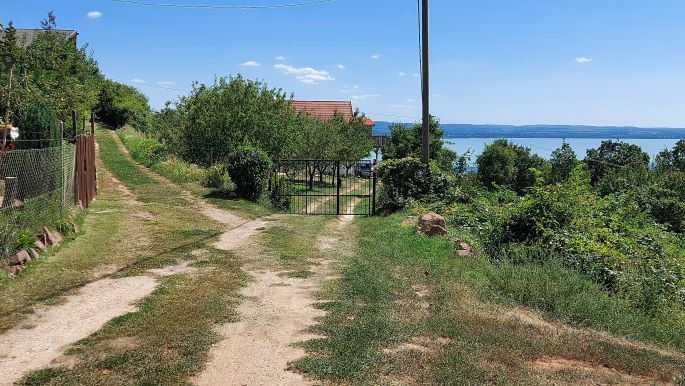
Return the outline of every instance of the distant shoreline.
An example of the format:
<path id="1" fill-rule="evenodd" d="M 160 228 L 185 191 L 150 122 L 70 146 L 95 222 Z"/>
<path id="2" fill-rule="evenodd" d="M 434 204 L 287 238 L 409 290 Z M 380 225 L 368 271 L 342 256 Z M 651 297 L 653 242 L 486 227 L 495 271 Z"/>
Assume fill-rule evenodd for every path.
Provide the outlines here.
<path id="1" fill-rule="evenodd" d="M 442 128 L 445 132 L 444 138 L 537 138 L 570 138 L 607 139 L 678 139 L 685 138 L 685 128 L 650 128 L 570 125 L 528 125 L 522 126 L 504 125 L 443 124 Z M 378 122 L 374 130 L 380 134 L 389 134 L 389 122 Z"/>

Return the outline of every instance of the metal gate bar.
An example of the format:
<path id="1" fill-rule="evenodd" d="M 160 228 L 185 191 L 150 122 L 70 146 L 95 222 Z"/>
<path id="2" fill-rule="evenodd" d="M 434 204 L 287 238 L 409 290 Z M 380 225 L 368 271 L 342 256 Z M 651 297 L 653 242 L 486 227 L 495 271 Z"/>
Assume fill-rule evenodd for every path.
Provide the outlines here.
<path id="1" fill-rule="evenodd" d="M 276 164 L 275 170 L 269 182 L 274 195 L 287 204 L 284 210 L 291 214 L 316 215 L 375 215 L 376 179 L 374 164 L 370 161 L 316 160 L 278 160 Z"/>

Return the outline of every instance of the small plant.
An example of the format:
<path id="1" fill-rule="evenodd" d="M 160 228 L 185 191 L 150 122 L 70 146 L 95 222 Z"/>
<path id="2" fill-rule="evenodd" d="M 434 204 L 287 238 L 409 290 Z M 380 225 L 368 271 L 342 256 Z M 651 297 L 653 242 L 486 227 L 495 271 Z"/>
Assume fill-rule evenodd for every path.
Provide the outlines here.
<path id="1" fill-rule="evenodd" d="M 61 219 L 56 222 L 56 228 L 59 233 L 66 235 L 72 233 L 72 227 L 70 222 L 66 219 Z"/>
<path id="2" fill-rule="evenodd" d="M 251 147 L 243 147 L 234 153 L 230 158 L 228 165 L 229 173 L 236 185 L 238 195 L 252 201 L 258 201 L 266 192 L 268 188 L 269 177 L 273 169 L 272 161 L 264 151 Z"/>
<path id="3" fill-rule="evenodd" d="M 229 192 L 235 189 L 235 185 L 232 180 L 227 170 L 226 166 L 220 164 L 216 164 L 205 170 L 202 181 L 202 185 L 208 188 L 220 190 L 223 193 Z"/>
<path id="4" fill-rule="evenodd" d="M 33 247 L 33 246 L 36 241 L 36 236 L 34 235 L 29 231 L 24 230 L 19 233 L 17 237 L 17 242 L 19 249 L 25 249 Z"/>
<path id="5" fill-rule="evenodd" d="M 288 184 L 285 179 L 279 178 L 275 180 L 271 193 L 270 199 L 273 206 L 278 209 L 286 211 L 290 208 L 292 201 L 291 197 L 294 192 L 292 185 Z"/>

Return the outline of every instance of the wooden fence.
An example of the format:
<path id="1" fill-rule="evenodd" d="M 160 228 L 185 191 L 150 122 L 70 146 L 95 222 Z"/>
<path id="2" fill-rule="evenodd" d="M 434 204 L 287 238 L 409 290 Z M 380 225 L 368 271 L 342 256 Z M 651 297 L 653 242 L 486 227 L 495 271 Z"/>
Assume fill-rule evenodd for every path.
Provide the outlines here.
<path id="1" fill-rule="evenodd" d="M 95 136 L 92 130 L 90 134 L 86 134 L 78 135 L 75 142 L 76 148 L 75 182 L 74 186 L 75 194 L 75 200 L 77 204 L 81 204 L 83 208 L 88 208 L 97 193 L 96 161 L 95 142 Z"/>

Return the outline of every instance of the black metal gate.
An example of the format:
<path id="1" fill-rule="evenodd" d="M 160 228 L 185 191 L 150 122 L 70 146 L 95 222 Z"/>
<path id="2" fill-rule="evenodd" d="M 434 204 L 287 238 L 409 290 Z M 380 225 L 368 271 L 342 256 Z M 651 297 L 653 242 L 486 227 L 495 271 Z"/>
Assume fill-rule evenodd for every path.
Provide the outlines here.
<path id="1" fill-rule="evenodd" d="M 290 214 L 323 215 L 375 215 L 376 178 L 375 167 L 372 161 L 310 160 L 281 160 L 276 162 L 276 169 L 270 180 L 272 194 L 281 205 L 283 210 Z"/>

